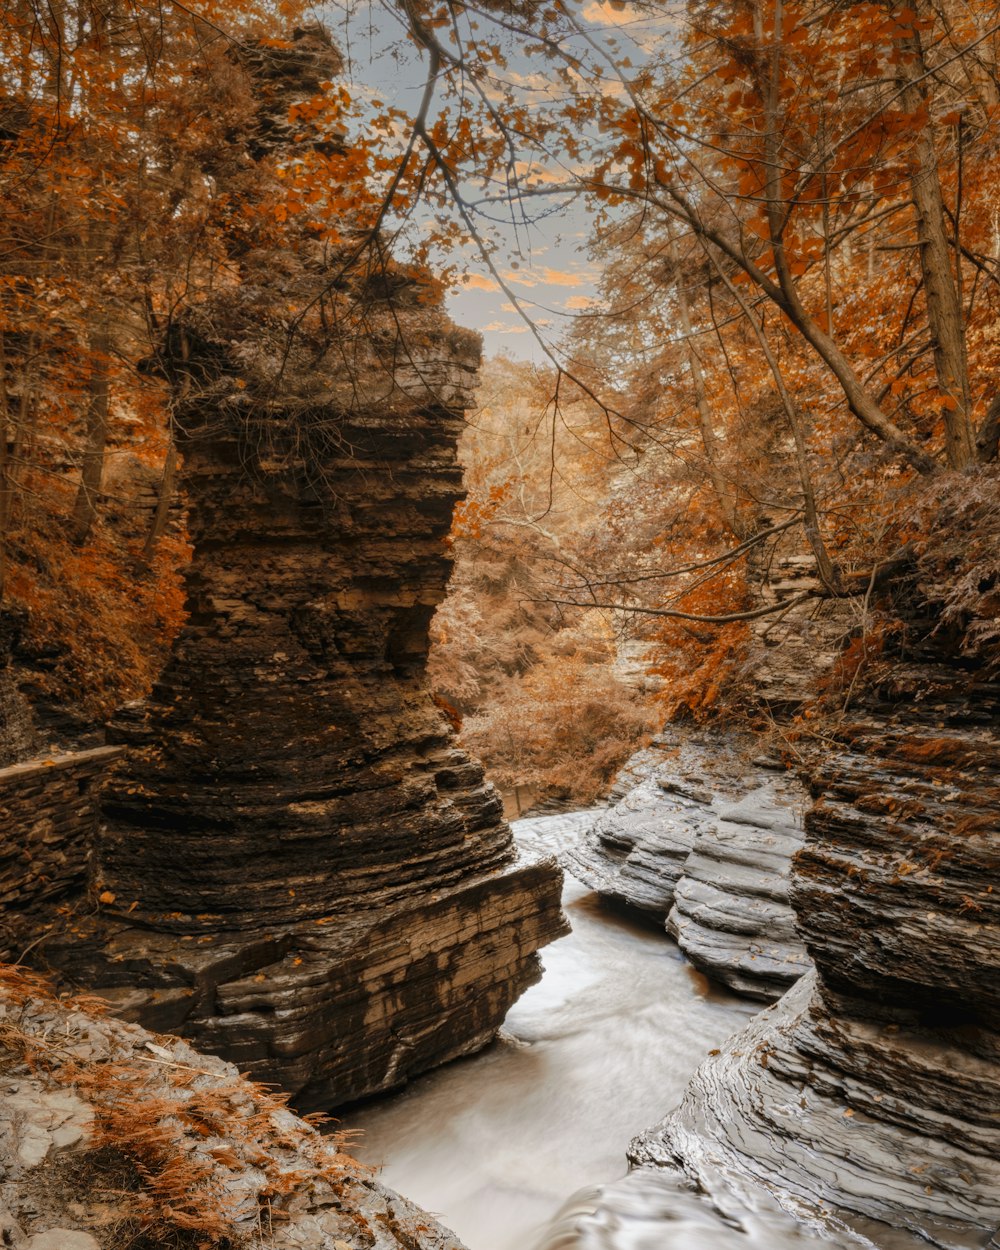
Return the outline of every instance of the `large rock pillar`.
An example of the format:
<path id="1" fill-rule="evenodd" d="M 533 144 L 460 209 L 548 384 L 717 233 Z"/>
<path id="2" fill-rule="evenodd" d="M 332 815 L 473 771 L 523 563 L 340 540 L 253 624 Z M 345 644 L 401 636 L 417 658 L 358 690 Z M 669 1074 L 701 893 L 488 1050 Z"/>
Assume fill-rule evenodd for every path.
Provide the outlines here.
<path id="1" fill-rule="evenodd" d="M 497 794 L 462 750 L 423 682 L 429 622 L 450 576 L 447 530 L 462 486 L 456 448 L 478 363 L 479 341 L 447 321 L 428 276 L 385 261 L 376 239 L 365 265 L 359 249 L 332 247 L 304 224 L 233 258 L 239 281 L 224 283 L 169 338 L 162 362 L 176 389 L 176 419 L 193 554 L 187 577 L 187 620 L 149 700 L 119 716 L 113 735 L 129 755 L 104 795 L 105 824 L 92 856 L 90 897 L 99 910 L 80 913 L 65 939 L 48 939 L 45 956 L 68 976 L 113 1000 L 121 1013 L 151 1027 L 175 1031 L 293 1093 L 302 1107 L 329 1107 L 399 1085 L 413 1074 L 490 1041 L 515 998 L 541 974 L 536 949 L 564 932 L 557 866 L 519 858 Z M 290 107 L 336 73 L 337 54 L 320 29 L 298 32 L 285 46 L 249 49 L 244 59 L 262 113 L 250 159 L 294 165 L 303 150 L 287 137 Z"/>

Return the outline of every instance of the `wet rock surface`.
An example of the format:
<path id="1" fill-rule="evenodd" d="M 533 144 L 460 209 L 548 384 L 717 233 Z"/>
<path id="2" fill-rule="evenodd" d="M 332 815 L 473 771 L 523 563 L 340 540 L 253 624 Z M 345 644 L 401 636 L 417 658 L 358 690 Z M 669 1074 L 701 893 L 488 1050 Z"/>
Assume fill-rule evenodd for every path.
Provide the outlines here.
<path id="1" fill-rule="evenodd" d="M 752 1180 L 772 1192 L 788 1212 L 823 1227 L 851 1230 L 880 1246 L 896 1245 L 891 1229 L 906 1229 L 936 1246 L 957 1250 L 984 1246 L 1000 1219 L 1000 1139 L 995 1108 L 1000 1104 L 1000 1079 L 996 1062 L 977 1057 L 908 1019 L 878 1021 L 858 1013 L 858 1003 L 833 1011 L 809 974 L 776 1005 L 766 1010 L 698 1070 L 680 1107 L 630 1146 L 629 1158 L 639 1166 L 682 1167 L 687 1177 L 708 1193 L 725 1192 L 730 1175 Z"/>
<path id="2" fill-rule="evenodd" d="M 767 1187 L 788 1211 L 892 1247 L 895 1228 L 949 1250 L 985 1247 L 1000 1223 L 1000 1036 L 998 1032 L 1000 921 L 995 883 L 1000 854 L 1000 755 L 996 743 L 998 688 L 967 662 L 954 660 L 932 636 L 920 652 L 896 663 L 837 734 L 840 749 L 826 750 L 815 766 L 805 845 L 795 856 L 790 897 L 816 970 L 699 1069 L 680 1108 L 633 1145 L 630 1156 L 639 1164 L 678 1166 L 698 1185 L 719 1187 L 719 1176 L 748 1178 Z"/>
<path id="3" fill-rule="evenodd" d="M 666 927 L 695 966 L 739 992 L 766 1000 L 777 998 L 810 966 L 787 898 L 791 856 L 802 846 L 805 792 L 795 779 L 749 758 L 749 743 L 675 730 L 633 757 L 617 780 L 612 805 L 561 859 L 570 873 L 611 901 L 628 905 Z"/>
<path id="4" fill-rule="evenodd" d="M 767 1001 L 777 998 L 811 966 L 788 899 L 792 856 L 802 847 L 801 795 L 790 793 L 792 786 L 767 783 L 732 804 L 716 803 L 717 819 L 703 827 L 688 855 L 676 886 L 666 928 L 697 967 L 740 993 Z"/>
<path id="5" fill-rule="evenodd" d="M 141 1244 L 188 1245 L 214 1212 L 233 1247 L 265 1244 L 281 1250 L 460 1250 L 461 1242 L 426 1214 L 376 1180 L 369 1171 L 338 1151 L 336 1144 L 238 1076 L 233 1065 L 197 1052 L 183 1042 L 65 1004 L 8 990 L 0 988 L 0 1239 L 14 1250 L 115 1250 L 148 1236 Z M 190 1177 L 192 1202 L 174 1213 L 165 1194 L 182 1208 L 185 1190 L 166 1190 L 168 1169 Z M 143 1191 L 127 1161 L 145 1161 L 149 1191 Z M 108 1079 L 129 1079 L 110 1102 Z M 114 1119 L 118 1098 L 129 1114 Z"/>

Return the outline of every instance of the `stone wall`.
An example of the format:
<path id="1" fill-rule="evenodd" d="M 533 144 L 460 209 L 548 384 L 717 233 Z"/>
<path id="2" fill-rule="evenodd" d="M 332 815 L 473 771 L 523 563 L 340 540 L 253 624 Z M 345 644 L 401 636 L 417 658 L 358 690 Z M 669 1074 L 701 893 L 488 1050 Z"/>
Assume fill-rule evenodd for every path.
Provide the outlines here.
<path id="1" fill-rule="evenodd" d="M 946 632 L 934 633 L 933 622 L 912 631 L 905 653 L 885 665 L 878 686 L 865 689 L 815 761 L 805 841 L 794 861 L 790 894 L 800 932 L 817 969 L 698 1070 L 680 1108 L 631 1148 L 637 1164 L 677 1167 L 711 1193 L 722 1177 L 749 1177 L 770 1189 L 788 1210 L 829 1227 L 851 1228 L 879 1245 L 891 1244 L 887 1227 L 907 1229 L 930 1245 L 956 1250 L 986 1245 L 1000 1221 L 1000 899 L 995 883 L 1000 853 L 1000 753 L 995 730 L 1000 720 L 1000 686 L 988 666 L 956 655 Z"/>
<path id="2" fill-rule="evenodd" d="M 98 822 L 100 784 L 110 764 L 122 754 L 121 748 L 109 747 L 27 761 L 0 769 L 0 910 L 0 959 L 8 959 L 17 952 L 16 928 L 23 923 L 23 916 L 81 886 Z"/>

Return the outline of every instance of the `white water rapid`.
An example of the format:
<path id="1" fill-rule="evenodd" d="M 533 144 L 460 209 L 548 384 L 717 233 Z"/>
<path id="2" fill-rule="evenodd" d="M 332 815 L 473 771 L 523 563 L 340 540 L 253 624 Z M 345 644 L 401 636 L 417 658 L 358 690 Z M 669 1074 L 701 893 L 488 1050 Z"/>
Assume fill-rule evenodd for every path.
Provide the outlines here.
<path id="1" fill-rule="evenodd" d="M 729 1250 L 793 1250 L 818 1240 L 775 1210 L 722 1211 L 659 1173 L 639 1172 L 626 1177 L 625 1149 L 630 1139 L 677 1104 L 689 1077 L 703 1057 L 752 1016 L 756 1007 L 712 986 L 688 965 L 667 936 L 602 907 L 594 894 L 567 877 L 563 901 L 574 932 L 543 951 L 545 978 L 514 1004 L 499 1040 L 485 1051 L 424 1076 L 396 1096 L 345 1113 L 341 1127 L 362 1132 L 351 1152 L 381 1168 L 380 1179 L 435 1215 L 474 1250 Z M 522 846 L 557 853 L 595 817 L 593 811 L 515 821 L 514 830 Z"/>

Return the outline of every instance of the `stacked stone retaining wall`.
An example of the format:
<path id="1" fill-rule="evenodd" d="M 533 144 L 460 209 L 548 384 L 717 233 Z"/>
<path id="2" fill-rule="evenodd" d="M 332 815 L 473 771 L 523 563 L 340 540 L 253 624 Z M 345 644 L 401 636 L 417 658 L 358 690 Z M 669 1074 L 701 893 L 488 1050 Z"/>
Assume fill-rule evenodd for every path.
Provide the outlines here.
<path id="1" fill-rule="evenodd" d="M 98 823 L 100 784 L 110 765 L 123 753 L 121 747 L 105 747 L 36 759 L 0 768 L 0 958 L 9 959 L 16 945 L 10 917 L 27 913 L 40 903 L 52 900 L 81 886 Z"/>

